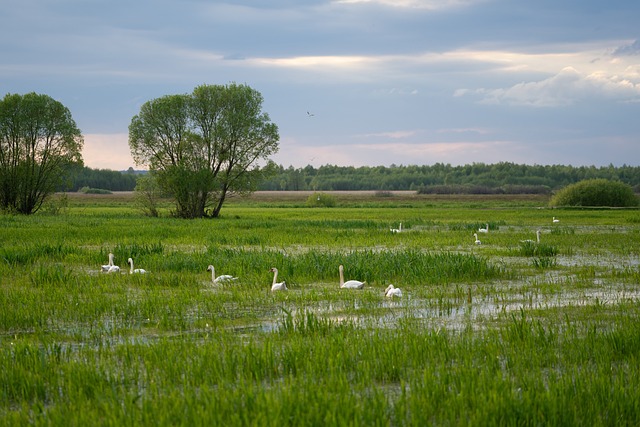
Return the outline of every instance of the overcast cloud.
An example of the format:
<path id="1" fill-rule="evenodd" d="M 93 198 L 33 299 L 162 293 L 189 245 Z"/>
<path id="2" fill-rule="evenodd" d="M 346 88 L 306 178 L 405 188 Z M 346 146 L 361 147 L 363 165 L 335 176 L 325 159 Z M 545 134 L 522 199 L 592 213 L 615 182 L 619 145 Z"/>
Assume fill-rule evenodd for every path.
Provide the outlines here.
<path id="1" fill-rule="evenodd" d="M 125 169 L 134 165 L 128 146 L 128 124 L 144 102 L 168 94 L 188 93 L 201 84 L 246 83 L 263 94 L 265 110 L 280 128 L 280 151 L 273 159 L 284 166 L 428 164 L 439 162 L 455 164 L 510 162 L 532 164 L 613 165 L 639 165 L 640 153 L 640 3 L 635 1 L 479 0 L 291 0 L 226 2 L 198 0 L 25 0 L 5 2 L 0 7 L 0 94 L 35 92 L 52 96 L 69 108 L 85 137 L 84 164 L 96 168 Z"/>

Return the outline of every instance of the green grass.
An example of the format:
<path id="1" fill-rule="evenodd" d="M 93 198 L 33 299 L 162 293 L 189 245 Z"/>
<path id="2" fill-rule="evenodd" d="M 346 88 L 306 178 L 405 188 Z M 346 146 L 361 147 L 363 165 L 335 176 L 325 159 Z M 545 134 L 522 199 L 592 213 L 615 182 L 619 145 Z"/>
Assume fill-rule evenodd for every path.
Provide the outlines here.
<path id="1" fill-rule="evenodd" d="M 305 208 L 305 199 L 237 200 L 224 209 L 222 219 L 185 221 L 166 217 L 144 218 L 119 195 L 103 199 L 74 197 L 61 215 L 0 216 L 0 425 L 638 425 L 640 421 L 640 227 L 637 211 L 553 210 L 562 223 L 551 224 L 551 212 L 523 200 L 406 198 L 394 205 L 393 198 L 336 195 L 336 208 Z M 352 291 L 338 288 L 338 267 L 344 264 L 346 279 L 367 280 L 364 290 Z M 206 266 L 214 263 L 217 274 L 232 274 L 240 279 L 230 285 L 213 285 Z M 271 267 L 277 267 L 290 290 L 271 294 Z M 98 272 L 112 251 L 124 274 L 112 275 Z M 404 291 L 402 299 L 386 300 L 382 291 L 390 282 Z M 530 238 L 541 228 L 541 243 L 526 250 L 519 241 Z M 128 256 L 149 275 L 126 275 Z M 471 234 L 488 222 L 490 230 L 476 247 Z M 394 235 L 388 230 L 401 221 L 406 231 Z"/>

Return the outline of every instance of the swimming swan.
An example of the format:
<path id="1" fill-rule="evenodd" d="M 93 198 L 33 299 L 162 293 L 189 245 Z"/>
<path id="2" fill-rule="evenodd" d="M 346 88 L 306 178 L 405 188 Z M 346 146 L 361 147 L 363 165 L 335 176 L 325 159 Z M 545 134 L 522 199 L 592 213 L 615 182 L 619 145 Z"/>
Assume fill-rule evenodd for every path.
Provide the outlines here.
<path id="1" fill-rule="evenodd" d="M 477 245 L 481 245 L 482 243 L 478 238 L 478 237 L 477 233 L 474 233 L 475 241 L 474 243 Z"/>
<path id="2" fill-rule="evenodd" d="M 489 225 L 487 222 L 486 227 L 487 228 L 480 228 L 479 227 L 478 232 L 483 233 L 488 233 L 489 229 Z"/>
<path id="3" fill-rule="evenodd" d="M 102 271 L 108 273 L 115 273 L 120 272 L 120 270 L 119 266 L 114 265 L 114 254 L 112 253 L 108 253 L 109 261 L 107 265 L 102 265 L 101 268 Z"/>
<path id="4" fill-rule="evenodd" d="M 134 265 L 132 257 L 128 259 L 128 264 L 130 264 L 130 274 L 145 274 L 146 272 L 146 270 L 142 269 L 134 269 Z"/>
<path id="5" fill-rule="evenodd" d="M 395 288 L 394 285 L 390 284 L 385 290 L 385 297 L 389 298 L 398 297 L 402 297 L 402 292 L 400 288 Z"/>
<path id="6" fill-rule="evenodd" d="M 366 282 L 362 282 L 357 280 L 350 280 L 346 282 L 344 282 L 344 276 L 343 272 L 344 268 L 342 264 L 339 267 L 340 283 L 340 287 L 342 288 L 357 289 L 362 289 L 364 286 Z"/>
<path id="7" fill-rule="evenodd" d="M 540 243 L 540 238 L 541 230 L 537 230 L 536 233 L 536 241 L 530 240 L 532 239 L 522 240 L 519 242 L 523 243 Z"/>
<path id="8" fill-rule="evenodd" d="M 212 277 L 212 282 L 215 284 L 223 283 L 232 281 L 237 280 L 237 278 L 230 275 L 221 275 L 217 277 L 215 275 L 215 270 L 213 265 L 209 265 L 207 269 L 207 271 L 211 271 Z"/>
<path id="9" fill-rule="evenodd" d="M 274 273 L 273 281 L 271 289 L 271 291 L 287 290 L 286 284 L 285 281 L 277 283 L 278 269 L 276 268 L 271 268 L 270 271 Z"/>
<path id="10" fill-rule="evenodd" d="M 552 220 L 553 223 L 558 223 L 561 221 L 554 216 Z"/>
<path id="11" fill-rule="evenodd" d="M 108 272 L 111 266 L 113 266 L 114 255 L 111 253 L 109 253 L 108 256 L 109 260 L 107 265 L 103 265 L 101 266 L 101 270 L 104 272 Z"/>
<path id="12" fill-rule="evenodd" d="M 392 228 L 389 230 L 393 233 L 398 233 L 402 232 L 402 223 L 400 223 L 398 229 Z"/>

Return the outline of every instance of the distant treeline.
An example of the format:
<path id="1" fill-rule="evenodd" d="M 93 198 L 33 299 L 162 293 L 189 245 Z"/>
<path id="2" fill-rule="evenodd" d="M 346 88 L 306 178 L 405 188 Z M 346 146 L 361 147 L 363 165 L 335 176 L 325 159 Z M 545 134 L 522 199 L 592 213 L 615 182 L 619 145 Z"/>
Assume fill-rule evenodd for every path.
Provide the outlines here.
<path id="1" fill-rule="evenodd" d="M 309 166 L 298 168 L 280 166 L 276 175 L 261 184 L 260 190 L 312 190 L 316 191 L 363 190 L 413 190 L 425 193 L 503 193 L 516 194 L 520 193 L 535 194 L 547 193 L 573 183 L 586 179 L 601 178 L 620 181 L 630 185 L 638 192 L 640 191 L 640 167 L 625 166 L 615 167 L 611 165 L 606 167 L 584 166 L 579 167 L 558 165 L 526 165 L 502 162 L 494 164 L 475 163 L 462 166 L 438 163 L 428 166 L 408 166 L 344 167 L 327 165 L 316 168 Z"/>
<path id="2" fill-rule="evenodd" d="M 494 164 L 475 163 L 462 166 L 438 163 L 428 166 L 403 166 L 347 167 L 326 165 L 317 168 L 310 166 L 299 168 L 278 166 L 274 175 L 259 186 L 258 190 L 337 191 L 379 190 L 387 191 L 410 190 L 433 194 L 494 194 L 498 193 L 513 194 L 545 194 L 582 180 L 600 178 L 620 181 L 633 187 L 636 192 L 640 192 L 640 167 L 625 166 L 615 167 L 611 165 L 606 167 L 549 165 L 526 165 L 502 162 Z M 136 170 L 117 171 L 84 167 L 71 172 L 63 190 L 74 191 L 87 187 L 115 191 L 134 191 L 137 176 L 145 172 Z"/>
<path id="3" fill-rule="evenodd" d="M 138 171 L 134 171 L 132 167 L 125 171 L 117 171 L 106 169 L 94 169 L 87 167 L 81 167 L 70 171 L 62 186 L 59 191 L 67 191 L 76 192 L 81 189 L 86 188 L 107 190 L 114 191 L 132 191 L 135 189 L 137 176 L 144 172 Z"/>

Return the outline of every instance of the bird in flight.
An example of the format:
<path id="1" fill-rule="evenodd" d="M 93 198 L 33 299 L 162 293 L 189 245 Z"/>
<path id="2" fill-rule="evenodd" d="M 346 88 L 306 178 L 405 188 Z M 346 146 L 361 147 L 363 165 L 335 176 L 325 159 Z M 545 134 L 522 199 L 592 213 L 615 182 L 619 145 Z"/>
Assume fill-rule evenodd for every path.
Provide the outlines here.
<path id="1" fill-rule="evenodd" d="M 312 117 L 316 114 L 311 113 L 308 111 L 307 112 L 308 117 Z"/>

